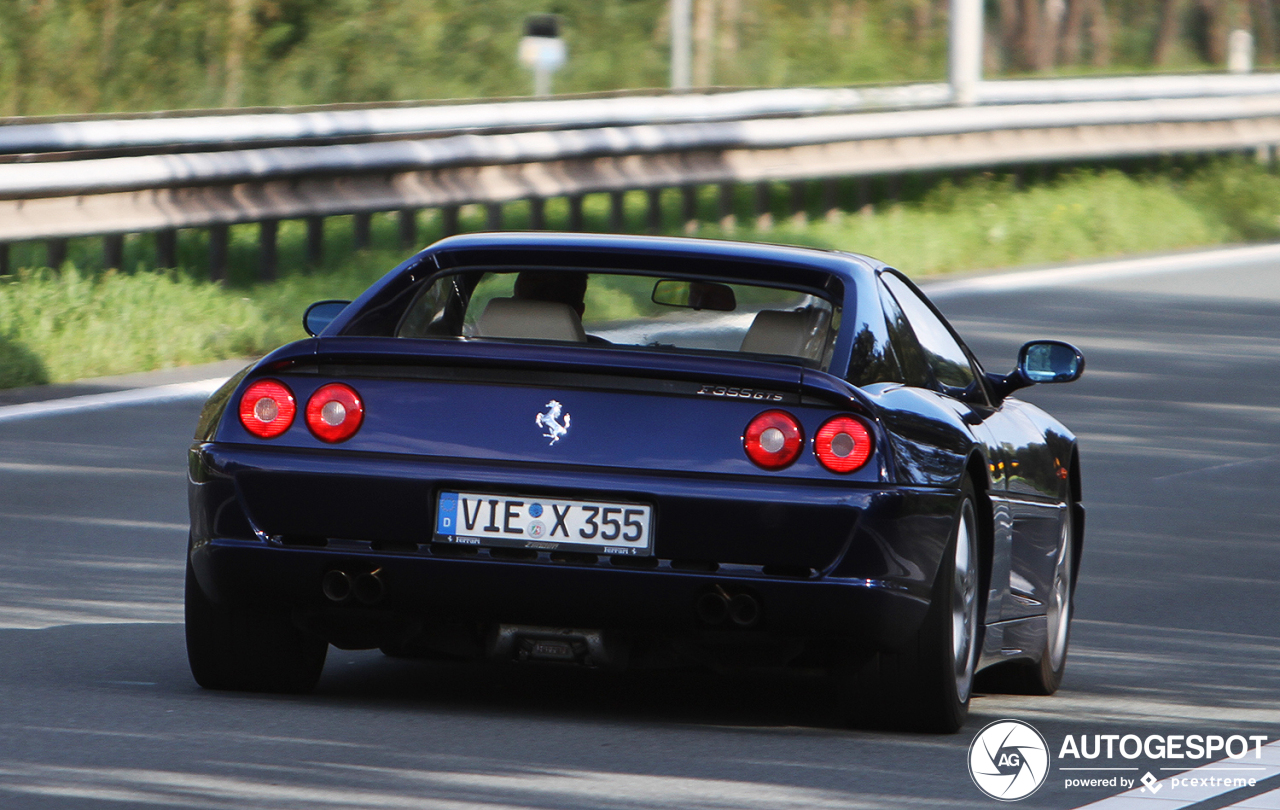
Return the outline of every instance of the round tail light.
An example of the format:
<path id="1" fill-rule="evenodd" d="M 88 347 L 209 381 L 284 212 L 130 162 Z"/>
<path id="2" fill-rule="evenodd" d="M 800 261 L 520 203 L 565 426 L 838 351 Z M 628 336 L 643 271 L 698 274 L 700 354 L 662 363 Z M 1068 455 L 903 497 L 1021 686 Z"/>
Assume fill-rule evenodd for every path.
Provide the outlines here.
<path id="1" fill-rule="evenodd" d="M 308 427 L 317 438 L 328 443 L 336 443 L 348 439 L 357 432 L 363 422 L 364 410 L 361 398 L 356 391 L 349 386 L 339 383 L 331 383 L 321 387 L 311 396 L 307 404 L 305 416 Z"/>
<path id="2" fill-rule="evenodd" d="M 855 471 L 863 466 L 871 456 L 874 445 L 871 433 L 861 421 L 851 416 L 842 415 L 829 419 L 819 428 L 814 439 L 814 451 L 820 463 L 830 471 L 838 473 L 847 473 Z"/>
<path id="3" fill-rule="evenodd" d="M 793 463 L 800 454 L 804 440 L 800 424 L 791 414 L 780 410 L 769 410 L 758 415 L 748 424 L 743 437 L 744 450 L 752 462 L 766 470 L 779 470 Z"/>
<path id="4" fill-rule="evenodd" d="M 259 438 L 268 439 L 278 436 L 285 432 L 293 422 L 297 409 L 295 398 L 290 389 L 280 381 L 272 379 L 261 379 L 251 384 L 245 391 L 240 400 L 239 409 L 239 418 L 245 429 Z"/>

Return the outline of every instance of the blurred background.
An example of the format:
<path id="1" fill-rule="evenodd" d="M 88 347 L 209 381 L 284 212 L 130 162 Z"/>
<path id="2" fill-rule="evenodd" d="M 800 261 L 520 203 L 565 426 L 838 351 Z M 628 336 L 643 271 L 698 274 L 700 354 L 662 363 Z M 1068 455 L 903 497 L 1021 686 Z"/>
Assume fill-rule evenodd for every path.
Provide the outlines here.
<path id="1" fill-rule="evenodd" d="M 530 93 L 529 75 L 516 56 L 524 18 L 534 12 L 558 15 L 569 58 L 554 79 L 557 93 L 588 93 L 668 86 L 672 18 L 669 0 L 560 0 L 536 4 L 512 0 L 7 0 L 0 4 L 0 115 L 17 116 L 201 108 L 516 96 Z M 946 79 L 948 0 L 691 0 L 692 84 L 698 87 L 773 87 Z M 1226 65 L 1229 32 L 1239 29 L 1253 33 L 1256 65 L 1271 66 L 1276 59 L 1276 8 L 1273 0 L 988 0 L 985 10 L 984 75 L 991 77 L 1208 70 Z"/>

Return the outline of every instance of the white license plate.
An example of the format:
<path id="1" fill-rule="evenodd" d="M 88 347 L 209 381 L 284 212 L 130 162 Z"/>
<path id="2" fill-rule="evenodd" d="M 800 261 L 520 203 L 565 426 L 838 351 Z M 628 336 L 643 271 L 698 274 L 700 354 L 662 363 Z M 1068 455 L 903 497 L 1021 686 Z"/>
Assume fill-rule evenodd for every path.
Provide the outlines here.
<path id="1" fill-rule="evenodd" d="M 548 550 L 567 550 L 605 554 L 648 555 L 652 554 L 651 531 L 652 506 L 642 504 L 556 499 L 528 496 L 503 496 L 481 493 L 441 492 L 438 499 L 435 542 Z"/>

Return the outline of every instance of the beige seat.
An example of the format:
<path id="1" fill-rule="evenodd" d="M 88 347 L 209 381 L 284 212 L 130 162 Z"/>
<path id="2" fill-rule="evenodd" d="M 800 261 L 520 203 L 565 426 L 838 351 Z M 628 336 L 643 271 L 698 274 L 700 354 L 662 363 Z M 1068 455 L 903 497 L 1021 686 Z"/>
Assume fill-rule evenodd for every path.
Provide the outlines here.
<path id="1" fill-rule="evenodd" d="M 771 354 L 807 358 L 811 327 L 811 315 L 806 311 L 761 310 L 755 317 L 743 340 L 740 351 L 746 353 Z"/>
<path id="2" fill-rule="evenodd" d="M 579 316 L 568 304 L 510 298 L 496 298 L 489 301 L 477 324 L 477 333 L 479 337 L 543 340 L 586 343 L 586 335 Z"/>

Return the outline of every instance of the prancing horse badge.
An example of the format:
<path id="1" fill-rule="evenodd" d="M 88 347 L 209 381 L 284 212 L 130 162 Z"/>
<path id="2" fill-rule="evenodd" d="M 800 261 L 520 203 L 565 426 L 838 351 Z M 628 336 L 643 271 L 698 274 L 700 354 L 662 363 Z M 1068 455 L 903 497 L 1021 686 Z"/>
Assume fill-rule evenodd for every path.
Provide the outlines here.
<path id="1" fill-rule="evenodd" d="M 546 404 L 547 411 L 536 415 L 534 423 L 546 431 L 543 435 L 551 440 L 549 445 L 554 445 L 561 438 L 567 434 L 571 424 L 570 414 L 563 412 L 563 425 L 558 421 L 562 415 L 562 404 L 554 399 Z"/>

